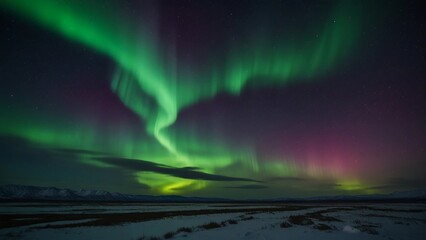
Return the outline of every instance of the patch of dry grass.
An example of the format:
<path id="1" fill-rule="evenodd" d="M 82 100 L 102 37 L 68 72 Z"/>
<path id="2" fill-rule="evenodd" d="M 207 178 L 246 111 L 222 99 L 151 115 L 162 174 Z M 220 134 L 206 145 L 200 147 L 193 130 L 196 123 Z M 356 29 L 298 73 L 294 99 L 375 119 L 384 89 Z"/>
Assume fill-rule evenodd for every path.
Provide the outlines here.
<path id="1" fill-rule="evenodd" d="M 286 222 L 282 222 L 280 225 L 281 228 L 289 228 L 293 226 L 289 223 L 285 221 Z"/>
<path id="2" fill-rule="evenodd" d="M 193 231 L 192 228 L 184 227 L 182 227 L 178 229 L 177 232 L 177 233 L 184 232 L 189 233 Z"/>
<path id="3" fill-rule="evenodd" d="M 329 231 L 334 229 L 330 226 L 325 224 L 320 223 L 313 226 L 315 227 L 312 227 L 321 231 Z"/>
<path id="4" fill-rule="evenodd" d="M 167 232 L 166 235 L 165 233 L 163 237 L 165 238 L 163 239 L 169 239 L 175 236 L 177 233 L 173 231 L 169 232 Z"/>
<path id="5" fill-rule="evenodd" d="M 292 215 L 291 217 L 290 215 L 288 219 L 290 223 L 297 225 L 311 225 L 315 223 L 310 219 L 310 218 L 305 215 Z"/>
<path id="6" fill-rule="evenodd" d="M 231 219 L 227 221 L 229 224 L 237 224 L 239 223 L 235 220 Z"/>
<path id="7" fill-rule="evenodd" d="M 205 224 L 200 226 L 199 228 L 206 229 L 211 229 L 218 228 L 222 227 L 222 225 L 216 222 L 211 222 L 207 224 Z"/>

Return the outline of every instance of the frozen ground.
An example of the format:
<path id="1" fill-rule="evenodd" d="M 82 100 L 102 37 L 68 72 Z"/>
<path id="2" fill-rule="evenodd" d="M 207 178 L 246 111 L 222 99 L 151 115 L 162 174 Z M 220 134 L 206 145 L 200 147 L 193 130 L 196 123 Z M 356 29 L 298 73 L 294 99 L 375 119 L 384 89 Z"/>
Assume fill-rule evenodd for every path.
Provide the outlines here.
<path id="1" fill-rule="evenodd" d="M 121 204 L 77 204 L 71 205 L 63 203 L 50 204 L 40 203 L 5 203 L 0 205 L 0 214 L 18 214 L 53 213 L 62 213 L 66 214 L 73 213 L 113 213 L 136 212 L 153 212 L 193 210 L 227 208 L 256 208 L 263 207 L 265 208 L 272 207 L 267 205 L 259 206 L 243 204 L 236 205 L 225 204 L 196 204 L 198 203 L 190 204 L 185 203 L 167 204 L 139 204 L 135 203 Z"/>
<path id="2" fill-rule="evenodd" d="M 135 240 L 142 239 L 346 239 L 423 239 L 426 234 L 426 204 L 368 204 L 279 205 L 181 204 L 129 204 L 125 205 L 119 204 L 102 205 L 84 204 L 75 205 L 53 204 L 1 204 L 0 209 L 0 239 L 123 239 Z"/>

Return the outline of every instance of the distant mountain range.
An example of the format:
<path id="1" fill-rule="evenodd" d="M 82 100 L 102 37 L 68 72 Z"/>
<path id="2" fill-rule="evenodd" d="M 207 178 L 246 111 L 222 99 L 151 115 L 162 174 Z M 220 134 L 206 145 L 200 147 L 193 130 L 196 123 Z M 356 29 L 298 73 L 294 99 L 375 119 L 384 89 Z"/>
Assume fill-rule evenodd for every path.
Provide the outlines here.
<path id="1" fill-rule="evenodd" d="M 235 200 L 220 198 L 187 197 L 171 195 L 161 196 L 139 195 L 135 195 L 116 193 L 98 190 L 77 190 L 63 189 L 52 187 L 42 187 L 18 185 L 4 185 L 0 187 L 0 201 L 81 201 L 104 202 L 150 202 L 161 203 L 172 202 L 176 203 L 195 202 L 203 203 L 210 202 L 284 202 L 313 202 L 364 201 L 401 201 L 405 200 L 426 201 L 426 190 L 418 190 L 412 191 L 396 192 L 389 194 L 363 195 L 351 195 L 329 196 L 302 198 L 284 198 L 257 200 Z"/>
<path id="2" fill-rule="evenodd" d="M 0 187 L 0 201 L 82 201 L 105 202 L 178 202 L 229 202 L 229 199 L 215 198 L 187 197 L 171 195 L 160 196 L 140 195 L 135 195 L 116 193 L 98 190 L 87 190 L 83 189 L 79 190 L 62 189 L 54 187 L 42 187 L 18 185 L 4 185 Z"/>

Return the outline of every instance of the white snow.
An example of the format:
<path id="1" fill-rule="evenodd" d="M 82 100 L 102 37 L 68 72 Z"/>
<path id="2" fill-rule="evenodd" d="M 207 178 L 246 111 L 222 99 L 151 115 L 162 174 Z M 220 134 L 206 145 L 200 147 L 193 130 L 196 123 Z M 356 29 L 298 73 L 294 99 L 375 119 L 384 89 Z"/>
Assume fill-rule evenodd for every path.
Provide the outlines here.
<path id="1" fill-rule="evenodd" d="M 343 232 L 352 233 L 352 234 L 354 233 L 358 233 L 361 231 L 351 226 L 347 225 L 343 228 Z"/>
<path id="2" fill-rule="evenodd" d="M 191 229 L 191 233 L 183 232 L 173 234 L 173 239 L 269 239 L 342 239 L 346 240 L 357 239 L 422 239 L 426 234 L 426 211 L 412 212 L 398 212 L 394 210 L 426 209 L 426 204 L 386 205 L 369 205 L 372 209 L 362 208 L 358 205 L 354 206 L 322 206 L 300 210 L 275 212 L 248 213 L 233 213 L 192 216 L 179 216 L 157 220 L 132 223 L 127 223 L 111 226 L 62 228 L 34 228 L 34 225 L 30 226 L 0 229 L 0 239 L 56 239 L 60 240 L 89 239 L 98 239 L 107 240 L 112 239 L 135 240 L 153 237 L 164 239 L 165 234 L 169 232 L 176 232 L 179 228 L 186 227 Z M 220 209 L 220 206 L 214 206 L 207 204 L 187 205 L 183 204 L 167 205 L 151 205 L 108 206 L 104 205 L 95 207 L 101 212 L 130 212 L 137 208 L 136 212 L 174 211 L 200 209 Z M 317 212 L 321 210 L 331 210 L 321 215 L 338 218 L 342 222 L 329 222 L 313 219 L 314 225 L 301 225 L 293 224 L 287 228 L 281 228 L 279 224 L 289 221 L 288 216 Z M 75 213 L 74 209 L 83 211 L 87 206 L 56 206 L 49 210 L 65 213 Z M 221 223 L 230 220 L 237 220 L 237 224 L 227 224 L 218 228 L 206 229 L 199 226 L 212 222 Z M 37 226 L 56 225 L 89 221 L 90 219 L 85 220 L 65 221 L 37 224 Z M 324 224 L 331 227 L 331 230 L 321 230 L 314 228 L 320 224 Z M 35 214 L 41 211 L 35 206 L 30 207 Z M 1 206 L 2 212 L 12 213 L 12 211 L 6 211 L 7 206 Z M 345 210 L 332 211 L 336 208 L 345 208 Z M 236 209 L 242 206 L 235 206 Z"/>

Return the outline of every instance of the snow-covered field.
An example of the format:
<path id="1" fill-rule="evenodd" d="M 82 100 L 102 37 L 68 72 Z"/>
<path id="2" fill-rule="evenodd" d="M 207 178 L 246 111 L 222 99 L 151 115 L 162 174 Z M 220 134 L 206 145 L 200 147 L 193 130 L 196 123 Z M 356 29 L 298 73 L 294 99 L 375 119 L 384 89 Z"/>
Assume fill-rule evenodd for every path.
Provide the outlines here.
<path id="1" fill-rule="evenodd" d="M 426 235 L 426 204 L 368 204 L 280 205 L 183 204 L 111 204 L 107 205 L 81 204 L 74 205 L 54 204 L 0 204 L 0 239 L 124 239 L 134 240 L 141 239 L 346 239 L 423 239 Z"/>

